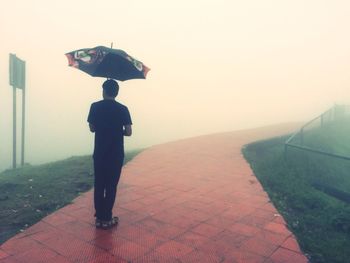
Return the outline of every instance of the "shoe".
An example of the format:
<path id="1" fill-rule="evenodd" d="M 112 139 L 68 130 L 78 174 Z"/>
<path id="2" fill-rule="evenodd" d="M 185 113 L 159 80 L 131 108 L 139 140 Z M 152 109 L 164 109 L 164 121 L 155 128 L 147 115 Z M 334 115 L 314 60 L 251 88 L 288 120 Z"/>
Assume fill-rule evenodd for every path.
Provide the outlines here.
<path id="1" fill-rule="evenodd" d="M 95 224 L 96 228 L 98 228 L 106 230 L 112 228 L 112 227 L 117 225 L 119 221 L 119 218 L 117 217 L 113 217 L 112 219 L 108 221 L 104 221 L 102 220 L 96 219 Z"/>
<path id="2" fill-rule="evenodd" d="M 102 228 L 102 220 L 96 218 L 95 223 L 95 227 L 98 228 Z"/>

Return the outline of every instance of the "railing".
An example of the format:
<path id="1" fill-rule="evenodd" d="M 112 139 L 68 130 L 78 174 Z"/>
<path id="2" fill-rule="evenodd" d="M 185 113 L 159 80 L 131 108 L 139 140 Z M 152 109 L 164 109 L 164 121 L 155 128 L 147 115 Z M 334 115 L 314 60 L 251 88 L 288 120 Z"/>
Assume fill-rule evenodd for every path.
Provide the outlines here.
<path id="1" fill-rule="evenodd" d="M 330 125 L 336 121 L 342 119 L 347 116 L 350 116 L 350 105 L 336 105 L 305 124 L 296 132 L 289 138 L 286 140 L 284 148 L 285 160 L 288 156 L 288 147 L 290 147 L 305 151 L 311 152 L 341 159 L 350 160 L 350 156 L 346 156 L 312 148 L 304 145 L 304 139 L 305 131 L 314 128 L 319 127 L 323 127 L 327 125 Z M 296 140 L 300 143 L 299 144 L 291 143 Z"/>

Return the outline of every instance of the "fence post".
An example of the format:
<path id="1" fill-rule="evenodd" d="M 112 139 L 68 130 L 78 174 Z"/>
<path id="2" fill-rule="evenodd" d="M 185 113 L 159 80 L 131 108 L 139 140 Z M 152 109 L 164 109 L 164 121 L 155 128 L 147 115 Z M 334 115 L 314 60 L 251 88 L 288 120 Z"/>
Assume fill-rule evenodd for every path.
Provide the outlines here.
<path id="1" fill-rule="evenodd" d="M 300 133 L 300 144 L 303 145 L 304 143 L 304 137 L 303 128 L 301 128 Z"/>
<path id="2" fill-rule="evenodd" d="M 284 158 L 286 162 L 287 160 L 287 146 L 288 146 L 285 142 L 284 147 Z"/>

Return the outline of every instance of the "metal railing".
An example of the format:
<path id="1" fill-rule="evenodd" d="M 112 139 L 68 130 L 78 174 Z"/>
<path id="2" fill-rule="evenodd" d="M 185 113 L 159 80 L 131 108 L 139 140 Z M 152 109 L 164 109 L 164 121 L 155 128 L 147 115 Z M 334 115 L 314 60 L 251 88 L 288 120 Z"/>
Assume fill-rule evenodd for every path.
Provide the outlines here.
<path id="1" fill-rule="evenodd" d="M 285 141 L 284 148 L 285 159 L 287 159 L 288 147 L 294 148 L 305 151 L 311 152 L 341 159 L 350 160 L 350 156 L 346 156 L 325 151 L 317 149 L 312 148 L 304 145 L 304 139 L 305 131 L 313 128 L 322 127 L 329 125 L 350 115 L 350 105 L 334 105 L 334 106 L 320 115 L 305 124 L 296 132 L 289 138 Z M 300 143 L 298 144 L 291 142 L 296 140 Z"/>

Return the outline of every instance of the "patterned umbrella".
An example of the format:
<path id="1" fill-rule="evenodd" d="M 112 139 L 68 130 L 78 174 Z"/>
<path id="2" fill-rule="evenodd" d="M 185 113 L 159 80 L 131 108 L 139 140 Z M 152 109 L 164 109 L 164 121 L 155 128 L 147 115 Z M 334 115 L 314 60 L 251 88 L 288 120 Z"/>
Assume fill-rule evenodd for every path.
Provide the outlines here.
<path id="1" fill-rule="evenodd" d="M 94 48 L 81 49 L 74 51 L 70 52 L 66 54 L 70 66 L 77 68 L 87 73 L 92 76 L 102 77 L 114 79 L 122 81 L 132 79 L 145 79 L 147 74 L 150 69 L 141 62 L 132 57 L 122 50 L 109 48 L 102 46 L 98 46 Z"/>

